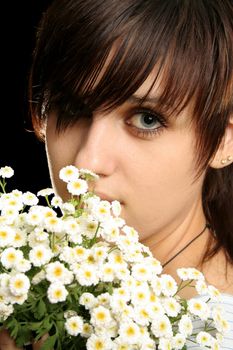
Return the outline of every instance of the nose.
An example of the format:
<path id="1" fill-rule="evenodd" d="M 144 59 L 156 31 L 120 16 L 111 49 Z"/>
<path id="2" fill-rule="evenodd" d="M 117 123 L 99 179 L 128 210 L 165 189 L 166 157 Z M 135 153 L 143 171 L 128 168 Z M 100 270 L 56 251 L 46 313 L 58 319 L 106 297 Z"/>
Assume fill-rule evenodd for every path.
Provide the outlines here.
<path id="1" fill-rule="evenodd" d="M 82 128 L 79 131 L 79 143 L 77 149 L 75 160 L 75 165 L 79 168 L 83 168 L 88 169 L 92 171 L 100 176 L 107 176 L 111 175 L 114 171 L 116 167 L 117 161 L 116 136 L 116 128 L 114 125 L 114 121 L 108 116 L 102 116 L 94 118 L 88 127 Z"/>

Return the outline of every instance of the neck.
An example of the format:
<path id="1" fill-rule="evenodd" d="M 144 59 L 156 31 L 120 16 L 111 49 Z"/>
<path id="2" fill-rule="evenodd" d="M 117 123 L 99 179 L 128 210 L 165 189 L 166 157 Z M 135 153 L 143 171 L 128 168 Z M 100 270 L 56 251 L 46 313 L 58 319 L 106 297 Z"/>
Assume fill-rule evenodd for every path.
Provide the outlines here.
<path id="1" fill-rule="evenodd" d="M 189 242 L 193 241 L 189 246 L 180 253 L 168 265 L 165 269 L 165 271 L 174 274 L 177 267 L 194 267 L 198 267 L 203 257 L 208 239 L 209 235 L 208 234 L 209 230 L 207 229 L 196 239 L 197 235 L 205 228 L 206 220 L 201 206 L 197 205 L 191 210 L 187 216 L 174 225 L 176 226 L 166 230 L 161 230 L 158 234 L 149 236 L 141 242 L 148 246 L 155 257 L 163 264 L 169 260 L 186 246 Z"/>

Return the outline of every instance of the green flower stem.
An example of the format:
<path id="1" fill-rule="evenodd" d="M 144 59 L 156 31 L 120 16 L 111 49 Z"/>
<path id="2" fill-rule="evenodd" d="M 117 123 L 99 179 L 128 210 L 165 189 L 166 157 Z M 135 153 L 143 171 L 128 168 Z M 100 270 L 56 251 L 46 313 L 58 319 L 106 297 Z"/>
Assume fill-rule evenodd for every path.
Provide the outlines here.
<path id="1" fill-rule="evenodd" d="M 0 186 L 2 189 L 3 193 L 6 193 L 5 189 L 6 185 L 6 182 L 4 178 L 2 181 L 0 179 Z"/>
<path id="2" fill-rule="evenodd" d="M 90 240 L 89 247 L 92 247 L 96 242 L 97 235 L 100 227 L 100 222 L 98 222 L 98 225 L 95 233 L 93 238 Z"/>
<path id="3" fill-rule="evenodd" d="M 183 280 L 179 285 L 177 291 L 174 295 L 174 296 L 178 294 L 181 290 L 189 286 L 190 287 L 195 287 L 190 284 L 194 281 L 193 280 L 189 280 L 189 282 L 187 283 L 183 283 Z"/>
<path id="4" fill-rule="evenodd" d="M 113 247 L 109 249 L 108 254 L 109 254 L 116 250 L 121 250 L 118 248 L 120 247 L 114 246 Z"/>
<path id="5" fill-rule="evenodd" d="M 50 203 L 48 197 L 48 195 L 46 195 L 45 198 L 47 204 L 49 208 L 53 208 Z"/>

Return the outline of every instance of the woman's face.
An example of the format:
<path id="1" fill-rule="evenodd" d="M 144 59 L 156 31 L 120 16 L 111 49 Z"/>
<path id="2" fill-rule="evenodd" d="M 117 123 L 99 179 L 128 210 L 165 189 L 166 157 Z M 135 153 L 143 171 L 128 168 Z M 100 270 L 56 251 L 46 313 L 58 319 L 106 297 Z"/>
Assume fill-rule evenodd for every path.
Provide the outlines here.
<path id="1" fill-rule="evenodd" d="M 60 169 L 67 165 L 75 165 L 80 168 L 88 168 L 101 176 L 95 186 L 95 192 L 104 199 L 112 200 L 116 199 L 122 203 L 122 216 L 128 224 L 136 228 L 144 239 L 157 232 L 171 232 L 184 222 L 187 217 L 202 215 L 201 192 L 203 176 L 194 182 L 195 172 L 195 139 L 194 128 L 190 122 L 190 114 L 187 108 L 176 118 L 172 117 L 164 121 L 160 111 L 156 111 L 156 97 L 158 90 L 155 85 L 149 96 L 149 101 L 138 107 L 138 99 L 147 92 L 151 82 L 149 78 L 129 101 L 108 114 L 97 112 L 91 120 L 82 119 L 75 124 L 60 133 L 56 132 L 56 114 L 52 113 L 48 118 L 46 130 L 46 146 L 51 176 L 53 185 L 59 195 L 67 200 L 66 185 L 59 178 L 58 174 Z"/>

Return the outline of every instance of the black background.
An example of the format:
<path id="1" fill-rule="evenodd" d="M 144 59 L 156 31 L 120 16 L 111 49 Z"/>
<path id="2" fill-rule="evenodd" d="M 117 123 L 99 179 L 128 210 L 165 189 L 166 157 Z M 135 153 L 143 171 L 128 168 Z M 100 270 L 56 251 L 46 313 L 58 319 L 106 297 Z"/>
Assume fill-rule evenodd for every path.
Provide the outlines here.
<path id="1" fill-rule="evenodd" d="M 28 103 L 27 88 L 29 72 L 38 24 L 43 12 L 49 5 L 52 1 L 44 0 L 23 0 L 19 1 L 7 1 L 7 5 L 1 8 L 1 68 L 1 82 L 0 132 L 0 167 L 7 165 L 12 166 L 15 172 L 15 176 L 7 181 L 7 191 L 17 188 L 23 191 L 29 190 L 35 193 L 40 189 L 51 186 L 49 176 L 44 144 L 36 138 L 34 132 L 29 132 L 28 113 Z"/>

